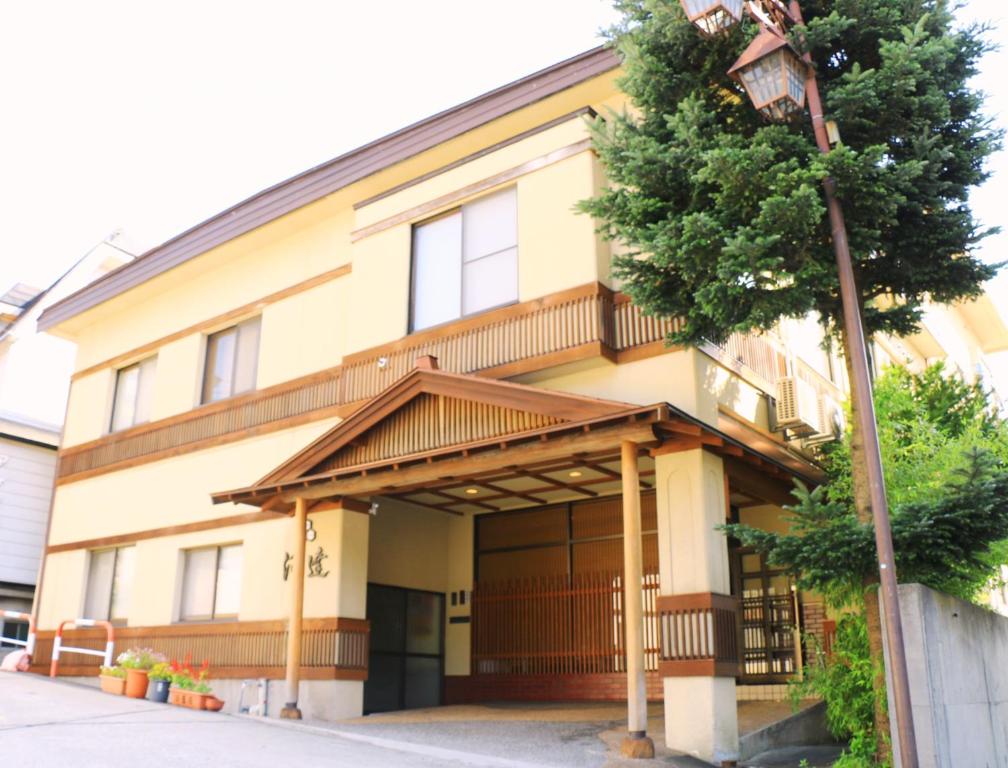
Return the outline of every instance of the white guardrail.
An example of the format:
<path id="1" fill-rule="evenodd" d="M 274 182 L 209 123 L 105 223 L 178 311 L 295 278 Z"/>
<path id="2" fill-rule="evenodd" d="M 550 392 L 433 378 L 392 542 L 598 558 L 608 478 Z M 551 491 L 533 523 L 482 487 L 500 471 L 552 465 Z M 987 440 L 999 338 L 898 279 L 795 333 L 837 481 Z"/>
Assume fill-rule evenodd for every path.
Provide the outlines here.
<path id="1" fill-rule="evenodd" d="M 105 667 L 112 666 L 112 660 L 114 649 L 114 626 L 107 621 L 78 618 L 74 620 L 67 620 L 60 623 L 54 638 L 50 669 L 50 677 L 56 677 L 61 651 L 103 657 Z M 107 639 L 104 651 L 100 650 L 67 646 L 62 646 L 62 634 L 65 628 L 75 629 L 87 627 L 105 627 Z"/>

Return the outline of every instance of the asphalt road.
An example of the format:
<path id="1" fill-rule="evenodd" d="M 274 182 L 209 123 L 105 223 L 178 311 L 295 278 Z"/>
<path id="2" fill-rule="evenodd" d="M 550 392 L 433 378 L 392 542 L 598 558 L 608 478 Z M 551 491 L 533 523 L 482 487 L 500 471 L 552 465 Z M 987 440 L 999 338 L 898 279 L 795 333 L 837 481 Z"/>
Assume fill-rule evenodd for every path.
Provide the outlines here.
<path id="1" fill-rule="evenodd" d="M 350 766 L 364 768 L 481 766 L 507 768 L 509 762 L 428 747 L 427 753 L 417 752 L 415 745 L 378 744 L 305 729 L 285 728 L 247 719 L 106 695 L 97 690 L 27 674 L 0 673 L 0 747 L 6 764 L 39 768 L 77 766 L 175 768 L 204 765 L 225 768 L 232 766 L 275 768 L 279 766 Z"/>

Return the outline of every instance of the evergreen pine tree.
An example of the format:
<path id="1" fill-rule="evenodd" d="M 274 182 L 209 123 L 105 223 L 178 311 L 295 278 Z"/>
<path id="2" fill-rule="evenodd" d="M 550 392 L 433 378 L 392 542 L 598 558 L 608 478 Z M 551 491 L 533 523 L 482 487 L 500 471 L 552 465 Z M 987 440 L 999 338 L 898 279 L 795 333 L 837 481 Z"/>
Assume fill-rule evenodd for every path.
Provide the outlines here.
<path id="1" fill-rule="evenodd" d="M 950 4 L 941 0 L 805 0 L 801 5 L 805 23 L 791 38 L 812 54 L 827 119 L 836 120 L 843 140 L 827 156 L 818 153 L 807 116 L 784 125 L 767 124 L 726 72 L 758 31 L 755 24 L 742 24 L 715 38 L 702 38 L 686 19 L 677 0 L 616 0 L 623 19 L 608 34 L 625 61 L 621 85 L 634 106 L 626 114 L 603 116 L 595 125 L 595 144 L 611 186 L 580 207 L 598 219 L 603 234 L 629 248 L 612 266 L 623 290 L 647 313 L 685 320 L 670 340 L 679 344 L 722 340 L 735 331 L 770 329 L 781 317 L 802 317 L 816 311 L 827 331 L 843 339 L 838 283 L 821 181 L 832 175 L 844 210 L 865 332 L 907 334 L 916 330 L 925 300 L 948 302 L 977 296 L 996 270 L 977 258 L 974 248 L 984 235 L 969 209 L 968 190 L 985 180 L 984 160 L 1000 146 L 1001 135 L 982 114 L 983 96 L 968 84 L 986 47 L 981 26 L 956 29 Z M 870 519 L 862 437 L 856 427 L 851 441 L 853 494 L 861 521 Z M 876 590 L 865 592 L 872 654 L 882 658 Z M 889 732 L 882 706 L 876 712 L 879 735 Z M 859 403 L 851 402 L 856 426 Z"/>

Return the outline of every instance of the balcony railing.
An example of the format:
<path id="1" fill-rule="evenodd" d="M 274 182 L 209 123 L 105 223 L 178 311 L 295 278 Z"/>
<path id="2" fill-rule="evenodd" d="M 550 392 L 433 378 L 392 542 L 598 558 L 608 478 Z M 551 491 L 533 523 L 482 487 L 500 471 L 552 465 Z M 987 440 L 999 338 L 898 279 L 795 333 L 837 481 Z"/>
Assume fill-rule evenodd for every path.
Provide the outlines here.
<path id="1" fill-rule="evenodd" d="M 206 660 L 210 663 L 209 675 L 213 678 L 249 678 L 253 677 L 282 678 L 285 672 L 287 633 L 284 621 L 257 621 L 116 628 L 114 656 L 131 647 L 151 648 L 173 659 L 181 660 L 189 653 L 196 667 Z M 305 679 L 367 679 L 369 625 L 366 620 L 342 618 L 304 619 L 302 640 L 301 673 Z M 61 653 L 59 672 L 62 676 L 96 676 L 101 661 L 97 657 L 65 652 Z M 103 632 L 91 629 L 65 631 L 64 642 L 75 647 L 104 648 L 105 636 Z M 40 631 L 38 635 L 32 669 L 46 673 L 51 659 L 54 631 Z"/>
<path id="2" fill-rule="evenodd" d="M 647 317 L 626 298 L 596 283 L 588 285 L 492 311 L 410 335 L 398 341 L 346 356 L 341 366 L 238 397 L 199 407 L 191 411 L 119 432 L 61 451 L 59 480 L 78 479 L 331 416 L 344 415 L 409 372 L 419 355 L 437 355 L 441 369 L 451 372 L 506 377 L 600 355 L 616 361 L 626 354 L 658 354 L 678 319 Z M 767 337 L 735 334 L 721 347 L 704 349 L 773 395 L 773 386 L 785 368 L 785 353 Z"/>

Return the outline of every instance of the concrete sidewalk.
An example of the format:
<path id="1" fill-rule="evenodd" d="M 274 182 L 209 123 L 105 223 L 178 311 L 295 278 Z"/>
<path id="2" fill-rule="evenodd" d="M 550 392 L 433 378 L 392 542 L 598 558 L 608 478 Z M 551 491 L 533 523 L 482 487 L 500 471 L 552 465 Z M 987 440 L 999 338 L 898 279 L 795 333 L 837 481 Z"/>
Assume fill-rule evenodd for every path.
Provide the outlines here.
<path id="1" fill-rule="evenodd" d="M 468 768 L 490 766 L 481 756 L 410 751 L 305 730 L 272 728 L 253 720 L 106 695 L 96 689 L 26 674 L 0 673 L 0 742 L 6 762 L 38 768 L 77 766 L 173 768 L 209 765 L 221 767 L 275 768 L 279 765 L 321 765 L 354 768 L 434 768 L 438 766 Z"/>

